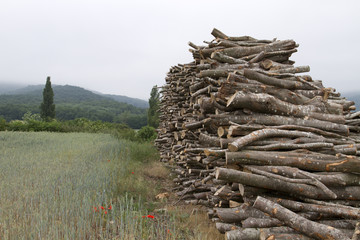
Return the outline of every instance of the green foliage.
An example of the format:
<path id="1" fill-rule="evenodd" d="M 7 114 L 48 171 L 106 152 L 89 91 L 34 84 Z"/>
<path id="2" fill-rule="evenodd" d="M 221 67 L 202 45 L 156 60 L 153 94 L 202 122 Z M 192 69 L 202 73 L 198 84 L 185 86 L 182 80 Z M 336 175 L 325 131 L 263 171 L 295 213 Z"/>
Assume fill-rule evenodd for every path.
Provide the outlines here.
<path id="1" fill-rule="evenodd" d="M 41 114 L 32 114 L 31 111 L 27 111 L 23 116 L 23 118 L 22 116 L 23 121 L 29 122 L 30 121 L 41 121 L 42 119 L 40 115 Z"/>
<path id="2" fill-rule="evenodd" d="M 157 135 L 157 134 L 154 127 L 148 126 L 144 126 L 137 132 L 137 136 L 140 141 L 151 141 L 156 139 Z"/>
<path id="3" fill-rule="evenodd" d="M 6 120 L 2 117 L 0 117 L 0 131 L 2 131 L 6 130 L 7 126 Z"/>
<path id="4" fill-rule="evenodd" d="M 156 128 L 157 128 L 159 124 L 159 114 L 160 94 L 156 85 L 152 88 L 150 95 L 149 102 L 148 117 L 147 115 L 148 125 Z"/>
<path id="5" fill-rule="evenodd" d="M 56 105 L 56 119 L 62 121 L 73 120 L 77 118 L 85 118 L 94 121 L 100 120 L 106 122 L 123 123 L 134 129 L 139 129 L 143 126 L 147 126 L 147 120 L 146 109 L 133 106 L 125 103 L 121 103 L 111 99 L 93 93 L 79 87 L 69 86 L 53 86 L 54 94 L 54 102 Z M 12 120 L 20 120 L 27 111 L 31 111 L 33 113 L 40 113 L 39 106 L 42 100 L 41 97 L 41 89 L 35 89 L 21 94 L 7 95 L 0 95 L 0 113 L 8 122 Z"/>
<path id="6" fill-rule="evenodd" d="M 52 90 L 51 83 L 49 75 L 47 78 L 45 87 L 43 91 L 43 101 L 40 106 L 40 114 L 42 119 L 46 121 L 50 121 L 50 120 L 55 118 L 55 112 L 54 95 L 53 88 Z"/>
<path id="7" fill-rule="evenodd" d="M 140 135 L 137 134 L 136 131 L 130 128 L 126 124 L 120 123 L 114 123 L 98 121 L 92 121 L 88 119 L 84 118 L 78 118 L 73 120 L 65 121 L 51 120 L 53 121 L 42 121 L 41 117 L 37 114 L 33 114 L 30 112 L 26 112 L 22 118 L 22 121 L 18 120 L 12 120 L 8 124 L 4 118 L 0 118 L 0 131 L 8 130 L 9 131 L 36 132 L 44 131 L 51 132 L 79 132 L 102 133 L 108 133 L 114 136 L 119 139 L 123 139 L 133 141 L 142 142 L 152 140 L 156 138 L 152 135 L 155 133 L 156 135 L 155 129 L 147 127 L 140 131 Z"/>

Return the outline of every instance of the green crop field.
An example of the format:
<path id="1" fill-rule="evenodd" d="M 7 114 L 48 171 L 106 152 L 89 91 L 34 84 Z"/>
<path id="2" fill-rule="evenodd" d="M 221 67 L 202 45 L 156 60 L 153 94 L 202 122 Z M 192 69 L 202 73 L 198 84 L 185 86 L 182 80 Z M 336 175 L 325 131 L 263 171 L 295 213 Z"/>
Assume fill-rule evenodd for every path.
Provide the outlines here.
<path id="1" fill-rule="evenodd" d="M 148 239 L 176 239 L 173 222 L 170 216 L 162 216 L 162 221 L 149 215 L 141 197 L 136 197 L 137 193 L 142 191 L 147 186 L 137 176 L 138 170 L 143 163 L 137 159 L 145 159 L 151 150 L 149 146 L 118 140 L 106 134 L 73 133 L 19 132 L 0 132 L 0 239 Z"/>

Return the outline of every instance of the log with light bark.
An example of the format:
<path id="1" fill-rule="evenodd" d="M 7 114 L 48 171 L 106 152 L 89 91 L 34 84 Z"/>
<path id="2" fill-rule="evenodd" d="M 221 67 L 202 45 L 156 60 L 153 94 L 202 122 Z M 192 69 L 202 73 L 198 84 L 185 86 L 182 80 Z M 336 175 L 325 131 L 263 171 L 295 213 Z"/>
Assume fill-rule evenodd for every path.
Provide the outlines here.
<path id="1" fill-rule="evenodd" d="M 305 118 L 303 119 L 277 115 L 272 115 L 257 113 L 245 114 L 241 112 L 236 112 L 236 114 L 210 115 L 211 121 L 216 122 L 219 126 L 224 125 L 229 125 L 229 121 L 239 124 L 249 124 L 247 123 L 260 124 L 270 126 L 293 125 L 315 128 L 326 131 L 338 133 L 345 136 L 349 136 L 349 127 L 343 124 L 333 123 L 331 122 L 314 119 Z"/>
<path id="2" fill-rule="evenodd" d="M 245 203 L 240 206 L 241 207 L 235 208 L 214 208 L 214 210 L 217 216 L 218 217 L 225 223 L 241 223 L 241 221 L 249 217 L 262 218 L 268 218 L 263 212 L 256 209 L 252 207 Z"/>
<path id="3" fill-rule="evenodd" d="M 304 203 L 286 199 L 278 198 L 268 198 L 271 200 L 281 205 L 282 206 L 287 208 L 293 211 L 299 211 L 316 212 L 328 214 L 328 216 L 332 216 L 336 218 L 353 219 L 360 219 L 360 209 L 358 209 L 346 206 L 339 206 L 341 205 L 333 206 L 329 206 L 316 204 Z"/>
<path id="4" fill-rule="evenodd" d="M 229 99 L 226 106 L 238 109 L 249 108 L 256 112 L 265 113 L 270 113 L 276 115 L 292 116 L 300 118 L 308 117 L 309 118 L 336 123 L 343 124 L 345 123 L 345 118 L 341 115 L 322 113 L 321 109 L 312 105 L 296 105 L 286 102 L 280 100 L 268 94 L 258 93 L 247 93 L 239 91 Z"/>
<path id="5" fill-rule="evenodd" d="M 292 138 L 303 137 L 314 138 L 318 139 L 322 137 L 321 136 L 313 134 L 313 133 L 297 131 L 280 130 L 278 129 L 265 128 L 265 129 L 260 130 L 252 132 L 252 133 L 240 138 L 238 138 L 234 141 L 228 145 L 228 149 L 232 152 L 238 151 L 238 150 L 251 143 L 265 138 L 274 137 L 287 137 Z"/>
<path id="6" fill-rule="evenodd" d="M 240 229 L 240 226 L 238 226 L 233 224 L 218 222 L 214 225 L 216 225 L 216 229 L 221 233 L 223 234 L 229 231 L 236 230 L 236 229 Z"/>
<path id="7" fill-rule="evenodd" d="M 251 186 L 274 190 L 281 192 L 302 196 L 314 199 L 346 199 L 354 196 L 349 193 L 345 192 L 341 192 L 342 196 L 337 196 L 336 193 L 330 193 L 324 192 L 321 188 L 306 184 L 289 182 L 279 179 L 275 179 L 260 175 L 248 173 L 231 169 L 221 168 L 216 168 L 216 179 L 225 180 L 229 182 L 235 182 Z M 356 194 L 356 198 L 360 198 L 360 194 Z M 356 191 L 360 193 L 360 188 Z"/>
<path id="8" fill-rule="evenodd" d="M 360 159 L 354 156 L 335 156 L 322 154 L 318 154 L 311 152 L 302 152 L 294 151 L 288 152 L 266 151 L 259 151 L 245 150 L 237 152 L 225 152 L 227 165 L 234 163 L 244 165 L 287 166 L 292 167 L 296 167 L 300 169 L 306 170 L 328 172 L 345 172 L 349 173 L 354 172 L 360 172 Z"/>
<path id="9" fill-rule="evenodd" d="M 285 208 L 278 204 L 264 198 L 258 197 L 254 203 L 254 207 L 268 214 L 273 217 L 278 219 L 283 222 L 288 226 L 308 236 L 313 238 L 322 240 L 327 239 L 331 240 L 336 239 L 351 240 L 348 236 L 341 231 L 335 228 L 308 220 Z"/>
<path id="10" fill-rule="evenodd" d="M 353 235 L 351 240 L 360 240 L 360 223 L 359 221 L 356 225 Z"/>
<path id="11" fill-rule="evenodd" d="M 289 50 L 297 47 L 296 43 L 292 40 L 287 40 L 283 41 L 276 41 L 272 43 L 265 45 L 250 47 L 235 47 L 227 48 L 220 50 L 220 52 L 228 56 L 234 57 L 235 58 L 239 58 L 250 55 L 255 54 L 257 54 L 263 51 L 269 52 L 274 51 L 285 50 Z"/>
<path id="12" fill-rule="evenodd" d="M 330 172 L 319 172 L 313 173 L 305 172 L 297 168 L 285 166 L 255 166 L 251 166 L 251 167 L 283 176 L 290 178 L 305 179 L 309 178 L 309 175 L 317 179 L 321 182 L 327 186 L 339 187 L 344 186 L 356 185 L 360 185 L 360 175 L 356 174 L 348 173 L 334 172 L 328 173 Z"/>
<path id="13" fill-rule="evenodd" d="M 306 84 L 305 84 L 301 82 L 297 82 L 289 80 L 284 79 L 280 79 L 273 77 L 268 76 L 263 74 L 249 69 L 245 69 L 244 72 L 244 76 L 250 79 L 255 80 L 260 82 L 271 86 L 275 86 L 280 88 L 293 90 L 297 89 L 298 90 L 310 90 L 315 89 Z"/>

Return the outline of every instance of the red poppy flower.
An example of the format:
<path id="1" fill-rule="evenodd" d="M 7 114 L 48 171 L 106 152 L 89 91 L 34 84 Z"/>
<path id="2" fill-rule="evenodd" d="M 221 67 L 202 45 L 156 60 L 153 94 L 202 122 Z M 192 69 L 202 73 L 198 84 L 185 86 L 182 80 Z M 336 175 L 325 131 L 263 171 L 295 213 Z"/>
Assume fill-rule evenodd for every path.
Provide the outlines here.
<path id="1" fill-rule="evenodd" d="M 134 172 L 130 172 L 133 174 L 134 174 Z"/>
<path id="2" fill-rule="evenodd" d="M 99 207 L 103 210 L 106 209 L 102 206 Z"/>
<path id="3" fill-rule="evenodd" d="M 147 215 L 148 218 L 150 218 L 154 219 L 154 216 L 150 215 Z"/>
<path id="4" fill-rule="evenodd" d="M 98 212 L 98 209 L 95 207 L 93 207 L 95 212 Z"/>
<path id="5" fill-rule="evenodd" d="M 106 214 L 107 214 L 107 211 L 103 212 Z"/>
<path id="6" fill-rule="evenodd" d="M 142 218 L 145 218 L 147 216 L 142 216 Z"/>
<path id="7" fill-rule="evenodd" d="M 108 208 L 110 211 L 112 208 L 111 204 Z"/>

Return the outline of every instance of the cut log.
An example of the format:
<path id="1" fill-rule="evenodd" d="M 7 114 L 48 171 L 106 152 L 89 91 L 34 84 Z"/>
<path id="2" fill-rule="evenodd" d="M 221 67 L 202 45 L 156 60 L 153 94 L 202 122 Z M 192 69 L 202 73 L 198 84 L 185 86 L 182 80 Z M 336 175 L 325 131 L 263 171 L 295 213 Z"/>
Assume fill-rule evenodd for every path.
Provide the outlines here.
<path id="1" fill-rule="evenodd" d="M 302 196 L 315 199 L 335 199 L 337 195 L 329 197 L 329 194 L 324 192 L 323 190 L 313 186 L 305 184 L 293 183 L 288 182 L 278 179 L 274 179 L 264 176 L 244 172 L 231 169 L 221 168 L 216 168 L 216 179 L 225 180 L 229 182 L 234 182 L 257 187 L 274 190 L 281 192 Z M 338 196 L 338 199 L 345 199 L 349 197 L 349 193 L 348 195 L 343 194 L 342 198 Z"/>
<path id="2" fill-rule="evenodd" d="M 236 208 L 216 208 L 214 209 L 218 217 L 225 223 L 241 223 L 241 221 L 249 217 L 262 218 L 268 218 L 264 213 L 244 203 L 240 207 Z"/>
<path id="3" fill-rule="evenodd" d="M 356 174 L 335 172 L 331 173 L 325 172 L 321 172 L 317 173 L 306 173 L 311 175 L 311 176 L 317 179 L 321 182 L 327 186 L 337 187 L 353 185 L 360 185 L 360 176 Z M 297 168 L 290 167 L 286 166 L 251 166 L 264 171 L 270 172 L 291 178 L 296 178 L 301 179 L 308 178 L 308 176 L 305 176 L 302 171 Z"/>
<path id="4" fill-rule="evenodd" d="M 250 240 L 256 240 L 260 239 L 260 231 L 259 229 L 249 228 L 239 228 L 239 229 L 226 232 L 225 235 L 225 239 L 228 240 L 237 240 L 241 239 Z"/>
<path id="5" fill-rule="evenodd" d="M 249 217 L 241 222 L 243 228 L 267 228 L 279 226 L 283 226 L 285 224 L 279 220 L 275 218 L 270 218 L 266 219 L 262 218 L 257 218 Z"/>
<path id="6" fill-rule="evenodd" d="M 217 222 L 215 225 L 218 231 L 223 234 L 229 231 L 236 230 L 236 229 L 240 229 L 240 227 L 236 225 L 232 224 Z"/>
<path id="7" fill-rule="evenodd" d="M 342 124 L 345 123 L 345 118 L 341 115 L 321 113 L 322 110 L 320 108 L 310 105 L 296 105 L 282 101 L 268 94 L 264 94 L 260 93 L 256 94 L 252 93 L 247 93 L 239 91 L 229 99 L 227 103 L 227 107 L 231 107 L 237 109 L 249 108 L 256 112 L 265 113 L 270 113 L 276 115 L 292 116 L 300 118 L 304 118 L 305 117 L 317 119 L 319 120 Z"/>
<path id="8" fill-rule="evenodd" d="M 359 221 L 356 225 L 353 235 L 351 240 L 360 240 L 360 223 Z"/>
<path id="9" fill-rule="evenodd" d="M 237 111 L 236 115 L 209 115 L 215 123 L 217 120 L 219 125 L 229 125 L 229 121 L 234 122 L 238 124 L 245 124 L 249 123 L 266 125 L 268 126 L 291 125 L 297 125 L 307 127 L 317 128 L 326 131 L 339 133 L 348 137 L 349 133 L 349 127 L 343 124 L 339 124 L 330 122 L 313 119 L 306 119 L 294 118 L 283 116 L 275 115 L 271 115 L 256 113 L 252 113 L 251 116 Z"/>
<path id="10" fill-rule="evenodd" d="M 265 45 L 258 46 L 252 47 L 236 47 L 228 48 L 221 50 L 222 53 L 229 56 L 236 58 L 240 58 L 246 56 L 259 53 L 262 51 L 270 52 L 272 51 L 287 50 L 292 49 L 296 47 L 296 43 L 294 41 L 290 40 L 286 40 L 284 41 L 278 41 Z"/>
<path id="11" fill-rule="evenodd" d="M 315 89 L 308 85 L 301 82 L 297 82 L 289 80 L 274 78 L 249 69 L 245 69 L 244 72 L 244 76 L 250 79 L 255 80 L 268 85 L 274 86 L 285 89 L 296 90 L 294 89 L 301 90 L 310 90 Z"/>
<path id="12" fill-rule="evenodd" d="M 258 151 L 245 150 L 238 152 L 226 152 L 226 163 L 229 164 L 235 163 L 243 165 L 262 165 L 285 166 L 296 167 L 300 169 L 306 170 L 328 172 L 360 172 L 360 162 L 359 158 L 352 156 L 336 156 L 321 154 L 307 153 L 295 152 L 297 151 L 289 152 L 263 151 Z"/>
<path id="13" fill-rule="evenodd" d="M 350 238 L 341 231 L 335 228 L 322 224 L 317 223 L 306 219 L 287 209 L 278 204 L 264 198 L 258 197 L 254 203 L 254 207 L 268 214 L 273 217 L 278 219 L 283 222 L 288 226 L 310 237 L 323 240 L 325 239 L 332 240 L 337 239 L 350 240 Z"/>
<path id="14" fill-rule="evenodd" d="M 273 201 L 281 205 L 282 206 L 294 211 L 301 211 L 316 212 L 328 214 L 330 216 L 347 219 L 360 219 L 360 210 L 358 209 L 348 207 L 344 206 L 345 207 L 337 206 L 327 206 L 316 204 L 312 204 L 299 202 L 291 200 L 284 199 L 278 198 L 269 198 Z"/>
<path id="15" fill-rule="evenodd" d="M 266 129 L 259 130 L 252 132 L 252 133 L 240 138 L 238 138 L 233 142 L 229 144 L 228 149 L 233 152 L 237 151 L 247 145 L 255 141 L 271 137 L 284 137 L 295 138 L 300 137 L 317 138 L 321 138 L 321 136 L 313 134 L 314 133 L 295 131 L 281 130 L 277 129 L 265 128 Z"/>

